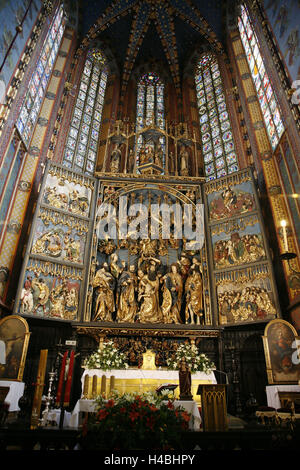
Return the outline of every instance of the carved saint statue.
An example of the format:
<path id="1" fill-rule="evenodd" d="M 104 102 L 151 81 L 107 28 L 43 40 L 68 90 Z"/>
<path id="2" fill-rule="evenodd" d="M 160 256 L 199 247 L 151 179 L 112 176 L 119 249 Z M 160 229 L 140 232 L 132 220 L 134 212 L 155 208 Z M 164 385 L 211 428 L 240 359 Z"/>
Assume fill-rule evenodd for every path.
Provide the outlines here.
<path id="1" fill-rule="evenodd" d="M 42 307 L 44 312 L 45 312 L 46 306 L 47 303 L 49 298 L 50 292 L 49 288 L 42 277 L 37 279 L 35 277 L 32 281 L 33 297 L 36 298 L 36 306 L 33 313 L 35 313 L 39 307 Z"/>
<path id="2" fill-rule="evenodd" d="M 186 362 L 185 358 L 183 358 L 180 364 L 179 369 L 179 378 L 180 396 L 180 400 L 193 400 L 193 397 L 191 393 L 191 373 L 187 363 Z"/>
<path id="3" fill-rule="evenodd" d="M 182 323 L 180 314 L 181 308 L 183 287 L 182 278 L 178 271 L 178 267 L 176 263 L 172 263 L 170 273 L 168 273 L 163 277 L 164 282 L 163 293 L 162 311 L 165 323 Z"/>
<path id="4" fill-rule="evenodd" d="M 158 145 L 157 152 L 156 150 L 154 161 L 155 165 L 162 167 L 163 165 L 163 150 L 161 145 Z"/>
<path id="5" fill-rule="evenodd" d="M 123 271 L 118 281 L 118 303 L 117 320 L 120 322 L 134 322 L 136 317 L 137 309 L 137 305 L 136 301 L 135 294 L 137 283 L 137 278 L 135 274 L 135 267 L 136 266 L 132 265 L 129 267 L 129 271 Z"/>
<path id="6" fill-rule="evenodd" d="M 133 173 L 135 168 L 135 155 L 132 149 L 130 149 L 128 156 L 127 169 L 128 173 Z"/>
<path id="7" fill-rule="evenodd" d="M 181 146 L 180 153 L 179 158 L 180 156 L 180 175 L 184 175 L 182 176 L 188 175 L 189 171 L 189 154 L 185 146 Z"/>
<path id="8" fill-rule="evenodd" d="M 139 165 L 143 165 L 143 164 L 147 163 L 147 157 L 148 159 L 145 148 L 146 147 L 142 146 L 140 147 L 139 156 Z"/>
<path id="9" fill-rule="evenodd" d="M 187 323 L 190 321 L 191 324 L 203 324 L 203 284 L 202 275 L 200 271 L 199 263 L 193 257 L 193 263 L 185 284 L 186 304 L 185 318 Z"/>
<path id="10" fill-rule="evenodd" d="M 142 270 L 139 270 L 139 281 L 138 300 L 140 303 L 140 309 L 139 318 L 141 323 L 158 323 L 162 322 L 162 318 L 159 303 L 159 277 L 154 269 L 150 269 L 148 274 L 144 274 Z"/>
<path id="11" fill-rule="evenodd" d="M 119 144 L 115 144 L 114 148 L 111 154 L 111 156 L 110 171 L 113 173 L 118 173 L 120 170 L 121 157 L 122 157 L 120 146 Z"/>
<path id="12" fill-rule="evenodd" d="M 112 316 L 113 311 L 114 312 L 115 308 L 114 293 L 115 279 L 109 271 L 107 263 L 104 263 L 101 269 L 97 271 L 93 281 L 93 286 L 96 290 L 96 294 L 95 313 L 93 320 L 106 321 L 113 321 Z"/>

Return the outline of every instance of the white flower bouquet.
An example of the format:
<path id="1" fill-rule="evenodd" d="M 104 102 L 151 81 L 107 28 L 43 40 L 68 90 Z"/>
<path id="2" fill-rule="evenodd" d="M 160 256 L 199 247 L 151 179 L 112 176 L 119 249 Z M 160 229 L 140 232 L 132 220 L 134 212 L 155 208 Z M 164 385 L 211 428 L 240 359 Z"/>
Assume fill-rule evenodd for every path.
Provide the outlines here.
<path id="1" fill-rule="evenodd" d="M 114 345 L 113 341 L 106 341 L 98 350 L 84 360 L 83 367 L 87 369 L 99 369 L 103 370 L 122 369 L 126 369 L 129 367 L 126 361 L 126 357 L 124 353 L 120 352 Z"/>
<path id="2" fill-rule="evenodd" d="M 178 348 L 175 353 L 171 358 L 167 359 L 167 366 L 169 370 L 179 370 L 181 362 L 184 358 L 186 365 L 190 368 L 191 373 L 199 371 L 209 374 L 215 367 L 214 363 L 203 353 L 199 354 L 198 348 L 194 345 L 188 344 L 181 344 Z"/>

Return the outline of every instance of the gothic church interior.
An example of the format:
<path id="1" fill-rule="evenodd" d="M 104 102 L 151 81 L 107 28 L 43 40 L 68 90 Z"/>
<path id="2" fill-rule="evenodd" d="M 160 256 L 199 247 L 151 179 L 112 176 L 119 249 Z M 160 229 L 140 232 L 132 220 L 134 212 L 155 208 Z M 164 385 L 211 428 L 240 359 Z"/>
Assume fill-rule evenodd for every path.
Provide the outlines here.
<path id="1" fill-rule="evenodd" d="M 140 369 L 145 351 L 155 352 L 155 367 L 163 370 L 180 344 L 192 344 L 215 364 L 217 381 L 228 383 L 227 412 L 245 419 L 247 405 L 270 406 L 265 387 L 279 385 L 297 386 L 300 379 L 299 361 L 290 361 L 300 329 L 299 197 L 300 111 L 300 46 L 299 33 L 300 3 L 295 1 L 173 0 L 18 0 L 2 2 L 0 13 L 4 26 L 1 37 L 0 109 L 0 339 L 17 339 L 19 328 L 26 327 L 26 355 L 17 366 L 10 362 L 6 340 L 6 359 L 0 366 L 0 381 L 17 380 L 25 385 L 26 398 L 33 400 L 42 351 L 47 351 L 44 367 L 46 396 L 51 371 L 57 372 L 53 387 L 58 387 L 61 358 L 72 350 L 74 363 L 68 410 L 72 410 L 81 396 L 84 360 L 108 339 L 123 353 L 131 369 Z M 5 327 L 8 318 L 16 322 L 7 334 Z"/>

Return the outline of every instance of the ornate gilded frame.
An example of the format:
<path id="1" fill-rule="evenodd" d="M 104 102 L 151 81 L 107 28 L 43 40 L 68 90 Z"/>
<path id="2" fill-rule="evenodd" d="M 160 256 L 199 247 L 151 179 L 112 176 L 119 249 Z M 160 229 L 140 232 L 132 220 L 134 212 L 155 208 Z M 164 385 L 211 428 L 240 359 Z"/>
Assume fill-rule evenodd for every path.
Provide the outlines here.
<path id="1" fill-rule="evenodd" d="M 300 377 L 300 339 L 295 328 L 288 321 L 281 319 L 273 319 L 266 326 L 262 337 L 266 364 L 266 370 L 269 384 L 298 384 Z M 280 325 L 284 328 L 289 329 L 294 338 L 295 343 L 293 347 L 294 351 L 288 353 L 288 347 L 286 351 L 282 349 L 282 353 L 291 359 L 291 371 L 281 381 L 278 377 L 279 373 L 274 366 L 274 352 L 272 349 L 271 340 L 273 339 L 270 334 L 272 329 L 276 328 L 277 324 L 279 329 Z M 281 342 L 275 350 L 278 351 L 277 358 L 280 353 Z"/>
<path id="2" fill-rule="evenodd" d="M 10 363 L 7 365 L 0 365 L 0 384 L 1 380 L 12 381 L 17 381 L 22 382 L 23 377 L 30 335 L 29 327 L 27 321 L 23 318 L 17 315 L 10 315 L 0 320 L 0 340 L 4 341 L 6 345 L 6 354 L 8 348 L 10 352 L 7 354 L 6 359 L 10 356 Z M 21 325 L 21 336 L 18 336 L 16 328 L 16 321 Z M 8 337 L 3 334 L 3 325 L 7 326 Z M 14 364 L 17 358 L 17 368 Z M 20 346 L 20 339 L 22 339 L 22 343 Z M 15 369 L 16 373 L 12 374 Z M 9 349 L 7 346 L 9 342 Z"/>

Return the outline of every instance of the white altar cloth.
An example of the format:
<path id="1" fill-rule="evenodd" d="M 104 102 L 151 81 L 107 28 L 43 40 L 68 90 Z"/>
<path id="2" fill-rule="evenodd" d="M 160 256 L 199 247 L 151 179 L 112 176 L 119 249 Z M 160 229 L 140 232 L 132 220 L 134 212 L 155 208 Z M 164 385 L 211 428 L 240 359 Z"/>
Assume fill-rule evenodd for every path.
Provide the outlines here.
<path id="1" fill-rule="evenodd" d="M 300 392 L 300 386 L 298 385 L 290 385 L 286 384 L 288 385 L 271 385 L 266 387 L 267 402 L 268 406 L 277 409 L 281 407 L 280 399 L 279 397 L 279 393 L 277 392 Z"/>
<path id="2" fill-rule="evenodd" d="M 191 414 L 191 419 L 189 425 L 190 429 L 195 431 L 199 431 L 201 423 L 201 418 L 197 404 L 195 401 L 189 401 L 175 400 L 174 403 L 175 408 L 181 406 L 189 413 Z M 81 399 L 77 401 L 77 402 L 72 412 L 69 422 L 68 426 L 78 428 L 79 422 L 79 414 L 83 412 L 83 413 L 94 412 L 96 405 L 94 400 Z"/>
<path id="3" fill-rule="evenodd" d="M 21 410 L 19 409 L 18 403 L 19 399 L 23 396 L 24 392 L 25 383 L 24 382 L 0 380 L 0 386 L 6 387 L 10 387 L 10 389 L 7 396 L 6 397 L 5 402 L 9 403 L 9 412 L 13 412 Z"/>

